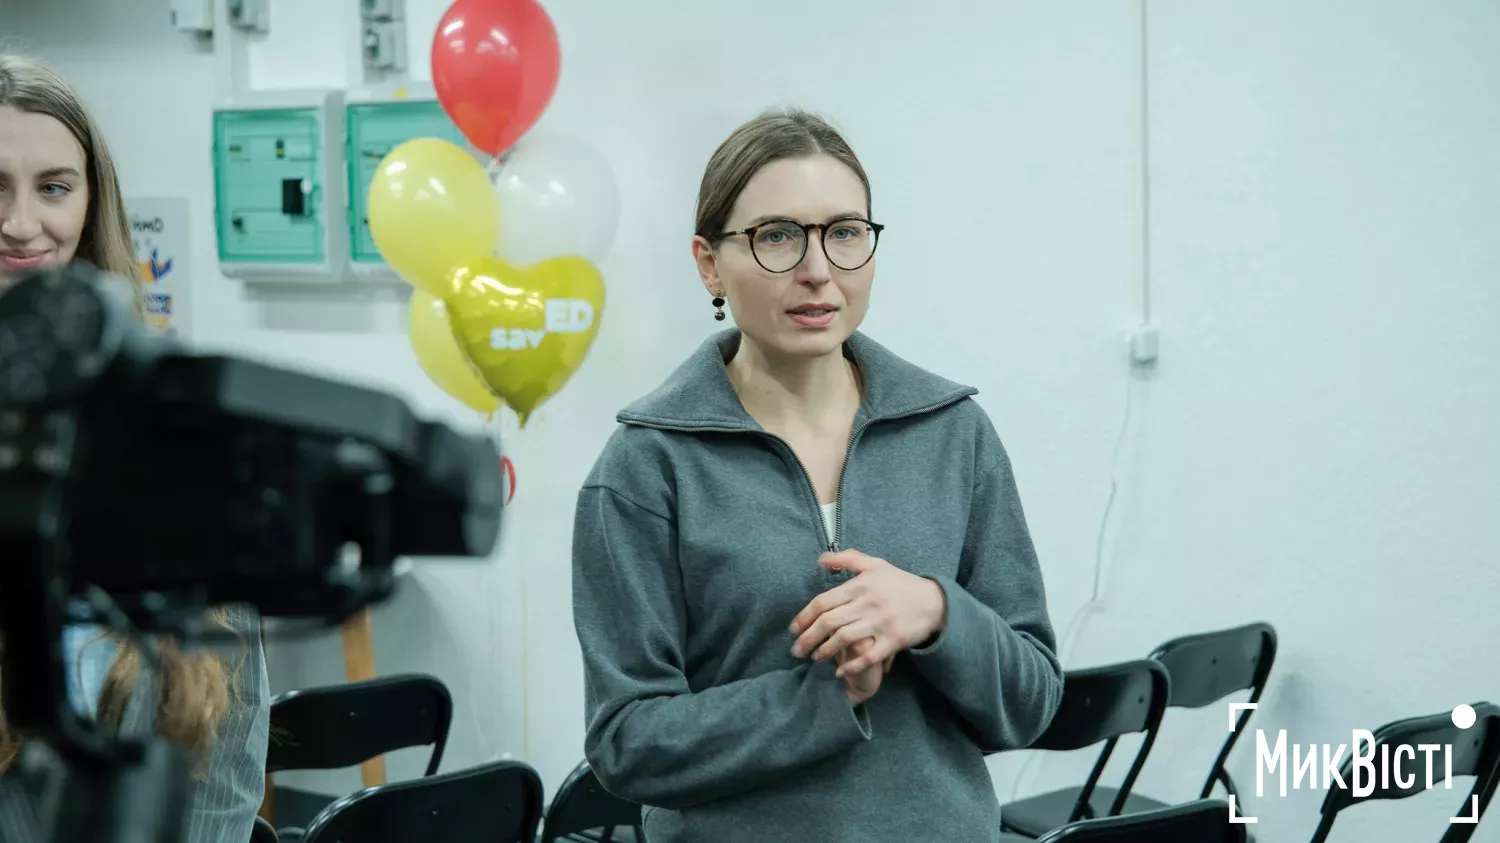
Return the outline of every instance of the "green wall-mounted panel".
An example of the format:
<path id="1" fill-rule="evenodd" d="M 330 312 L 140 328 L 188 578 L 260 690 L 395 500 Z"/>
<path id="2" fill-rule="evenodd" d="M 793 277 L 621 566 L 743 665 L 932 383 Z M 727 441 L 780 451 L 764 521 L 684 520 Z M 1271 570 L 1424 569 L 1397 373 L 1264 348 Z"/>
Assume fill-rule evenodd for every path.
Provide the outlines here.
<path id="1" fill-rule="evenodd" d="M 348 223 L 350 228 L 351 258 L 357 262 L 375 263 L 382 260 L 370 233 L 367 211 L 369 188 L 380 163 L 393 149 L 410 140 L 429 137 L 443 138 L 467 150 L 469 144 L 436 100 L 415 100 L 406 102 L 354 103 L 346 107 L 347 160 L 350 190 Z"/>
<path id="2" fill-rule="evenodd" d="M 220 261 L 228 263 L 319 263 L 325 259 L 325 212 L 323 206 L 322 127 L 319 109 L 217 111 L 214 117 L 214 153 L 217 227 Z"/>

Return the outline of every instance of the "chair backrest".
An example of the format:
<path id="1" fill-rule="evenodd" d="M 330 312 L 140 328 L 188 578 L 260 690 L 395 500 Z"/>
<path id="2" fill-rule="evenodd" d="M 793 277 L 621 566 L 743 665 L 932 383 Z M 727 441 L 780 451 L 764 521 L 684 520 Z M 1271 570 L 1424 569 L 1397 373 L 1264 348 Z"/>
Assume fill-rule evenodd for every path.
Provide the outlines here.
<path id="1" fill-rule="evenodd" d="M 1229 823 L 1230 812 L 1227 803 L 1219 800 L 1198 800 L 1160 809 L 1119 816 L 1080 821 L 1051 831 L 1041 837 L 1037 843 L 1161 843 L 1165 841 L 1190 841 L 1194 843 L 1244 843 L 1247 838 L 1246 825 Z"/>
<path id="2" fill-rule="evenodd" d="M 1332 781 L 1321 808 L 1321 821 L 1310 843 L 1321 843 L 1328 837 L 1337 813 L 1362 801 L 1403 799 L 1428 789 L 1427 772 L 1431 771 L 1434 786 L 1444 787 L 1451 753 L 1451 776 L 1474 776 L 1475 783 L 1461 804 L 1455 806 L 1453 817 L 1482 816 L 1500 781 L 1500 707 L 1486 701 L 1472 705 L 1476 717 L 1473 726 L 1460 729 L 1450 711 L 1387 723 L 1373 733 L 1374 748 L 1351 746 L 1351 752 L 1370 753 L 1374 775 L 1362 776 L 1359 786 L 1369 792 L 1362 794 L 1355 789 L 1352 756 L 1342 763 L 1339 774 L 1344 786 Z M 1472 837 L 1478 823 L 1450 823 L 1439 843 L 1463 843 Z M 1438 748 L 1430 761 L 1421 747 L 1434 744 Z"/>
<path id="3" fill-rule="evenodd" d="M 636 829 L 636 839 L 643 839 L 645 834 L 641 830 L 641 807 L 611 794 L 604 789 L 586 762 L 579 764 L 559 788 L 544 817 L 540 843 L 553 843 L 564 835 L 595 829 L 612 829 L 622 826 Z"/>
<path id="4" fill-rule="evenodd" d="M 1087 781 L 1080 790 L 1068 821 L 1091 818 L 1091 800 L 1094 789 L 1120 737 L 1127 734 L 1144 733 L 1143 741 L 1109 811 L 1110 816 L 1120 812 L 1153 745 L 1170 695 L 1170 680 L 1165 665 L 1153 659 L 1143 659 L 1095 667 L 1066 671 L 1063 694 L 1059 708 L 1050 725 L 1028 748 L 1058 751 L 1077 750 L 1106 742 Z"/>
<path id="5" fill-rule="evenodd" d="M 262 817 L 257 817 L 253 829 L 250 843 L 279 843 L 279 838 L 275 829 L 267 820 Z"/>
<path id="6" fill-rule="evenodd" d="M 1236 691 L 1250 690 L 1248 703 L 1258 702 L 1267 684 L 1276 655 L 1277 637 L 1274 629 L 1269 623 L 1257 622 L 1232 628 L 1183 636 L 1161 644 L 1151 656 L 1165 665 L 1171 679 L 1171 697 L 1168 707 L 1199 708 L 1218 702 Z M 1226 738 L 1199 794 L 1200 800 L 1209 797 L 1216 781 L 1223 783 L 1227 793 L 1238 796 L 1237 790 L 1225 767 L 1227 758 L 1244 729 L 1254 709 L 1246 709 L 1240 712 L 1236 728 Z"/>
<path id="7" fill-rule="evenodd" d="M 419 674 L 405 674 L 331 686 L 291 691 L 273 698 L 270 710 L 271 735 L 266 771 L 342 769 L 398 749 L 430 745 L 434 748 L 424 775 L 434 775 L 441 761 L 451 722 L 453 701 L 445 685 L 435 677 Z"/>
<path id="8" fill-rule="evenodd" d="M 334 802 L 308 825 L 301 843 L 336 843 L 363 840 L 431 841 L 435 843 L 533 843 L 541 820 L 543 792 L 540 777 L 532 766 L 520 761 L 498 761 L 449 773 L 370 787 Z"/>

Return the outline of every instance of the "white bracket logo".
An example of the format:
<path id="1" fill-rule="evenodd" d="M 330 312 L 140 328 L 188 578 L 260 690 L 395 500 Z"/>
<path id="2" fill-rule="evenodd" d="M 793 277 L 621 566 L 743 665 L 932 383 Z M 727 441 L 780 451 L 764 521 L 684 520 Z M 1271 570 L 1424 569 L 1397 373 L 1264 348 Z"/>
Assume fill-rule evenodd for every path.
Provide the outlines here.
<path id="1" fill-rule="evenodd" d="M 1238 719 L 1237 714 L 1242 711 L 1258 709 L 1258 703 L 1230 703 L 1229 708 L 1229 715 L 1228 732 L 1233 733 L 1236 729 Z M 1229 823 L 1234 824 L 1251 824 L 1258 823 L 1258 818 L 1254 817 L 1237 816 L 1237 801 L 1235 795 L 1229 795 Z"/>
<path id="2" fill-rule="evenodd" d="M 1229 714 L 1228 731 L 1231 733 L 1235 732 L 1238 719 L 1237 714 L 1241 711 L 1258 709 L 1258 703 L 1231 703 L 1229 706 Z"/>
<path id="3" fill-rule="evenodd" d="M 1479 796 L 1476 794 L 1471 797 L 1471 815 L 1467 817 L 1457 817 L 1449 819 L 1450 824 L 1473 824 L 1477 825 L 1479 821 Z"/>
<path id="4" fill-rule="evenodd" d="M 1471 706 L 1464 704 L 1455 707 L 1452 714 L 1452 721 L 1460 730 L 1466 730 L 1475 724 L 1477 715 Z M 1450 817 L 1449 824 L 1478 824 L 1480 817 L 1479 796 L 1475 794 L 1470 797 L 1470 816 Z M 1236 730 L 1239 712 L 1258 709 L 1258 703 L 1231 703 L 1229 707 L 1228 731 L 1232 733 Z M 1229 823 L 1234 824 L 1252 824 L 1258 822 L 1258 818 L 1238 815 L 1237 797 L 1229 794 Z M 1429 756 L 1428 787 L 1432 787 L 1431 776 L 1431 759 Z M 1285 776 L 1283 776 L 1282 789 L 1285 796 Z M 1278 742 L 1278 753 L 1281 746 Z"/>
<path id="5" fill-rule="evenodd" d="M 1228 799 L 1229 805 L 1229 822 L 1232 824 L 1251 824 L 1258 823 L 1258 818 L 1254 817 L 1250 817 L 1238 816 L 1236 810 L 1237 807 L 1235 795 L 1229 795 Z"/>
<path id="6" fill-rule="evenodd" d="M 1477 721 L 1477 715 L 1472 706 L 1463 703 L 1455 708 L 1452 714 L 1452 723 L 1461 730 L 1466 730 L 1474 725 Z M 1476 794 L 1471 797 L 1471 812 L 1469 817 L 1454 817 L 1449 819 L 1450 824 L 1478 824 L 1480 816 L 1479 798 Z"/>

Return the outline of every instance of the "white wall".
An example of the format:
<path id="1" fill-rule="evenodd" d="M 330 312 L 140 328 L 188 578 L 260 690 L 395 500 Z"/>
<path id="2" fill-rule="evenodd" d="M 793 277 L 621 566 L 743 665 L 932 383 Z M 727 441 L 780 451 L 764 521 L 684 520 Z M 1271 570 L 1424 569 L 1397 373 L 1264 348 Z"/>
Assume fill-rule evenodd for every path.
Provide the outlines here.
<path id="1" fill-rule="evenodd" d="M 1490 369 L 1500 350 L 1493 324 L 1500 313 L 1500 240 L 1489 230 L 1500 209 L 1500 65 L 1500 5 L 1480 2 L 1349 2 L 1154 3 L 1151 59 L 1156 312 L 1165 329 L 1163 366 L 1145 401 L 1110 598 L 1113 606 L 1080 641 L 1079 661 L 1107 660 L 1145 649 L 1174 630 L 1264 617 L 1282 634 L 1276 680 L 1256 716 L 1263 728 L 1286 728 L 1292 741 L 1349 743 L 1351 729 L 1500 695 L 1500 670 L 1495 667 L 1500 542 L 1490 520 L 1500 503 L 1499 381 Z M 1434 840 L 1462 794 L 1442 790 L 1408 802 L 1364 806 L 1346 816 L 1337 840 Z M 1303 792 L 1251 802 L 1266 839 L 1304 839 L 1322 793 Z M 1183 744 L 1221 740 L 1227 715 L 1216 709 L 1181 734 Z M 1165 792 L 1176 777 L 1166 765 L 1150 765 L 1146 785 Z M 1242 752 L 1231 768 L 1243 788 L 1254 781 L 1254 757 Z M 1500 824 L 1490 820 L 1474 840 L 1500 841 Z"/>
<path id="2" fill-rule="evenodd" d="M 849 7 L 765 0 L 753 15 L 738 4 L 549 2 L 565 53 L 563 79 L 544 125 L 590 136 L 615 162 L 626 206 L 616 249 L 605 265 L 610 305 L 591 360 L 527 431 L 498 430 L 521 478 L 500 551 L 491 564 L 423 561 L 404 595 L 376 615 L 379 671 L 431 670 L 453 685 L 458 710 L 445 770 L 509 753 L 536 763 L 551 791 L 581 756 L 582 708 L 578 653 L 570 622 L 568 544 L 573 496 L 621 405 L 655 385 L 715 324 L 686 252 L 697 180 L 711 149 L 732 126 L 766 105 L 789 101 L 827 110 L 847 131 L 873 175 L 877 218 L 889 225 L 868 331 L 913 360 L 975 385 L 1014 455 L 1061 633 L 1092 592 L 1095 544 L 1113 478 L 1120 488 L 1109 522 L 1104 607 L 1083 625 L 1068 656 L 1071 667 L 1139 656 L 1172 635 L 1265 617 L 1283 636 L 1275 682 L 1254 722 L 1302 742 L 1348 742 L 1349 729 L 1500 695 L 1494 660 L 1497 535 L 1481 520 L 1500 503 L 1500 448 L 1491 432 L 1500 413 L 1500 380 L 1482 367 L 1499 356 L 1500 262 L 1500 146 L 1500 11 L 1490 2 L 1152 2 L 1145 60 L 1137 3 L 912 4 L 887 0 Z M 59 65 L 89 96 L 120 158 L 127 192 L 188 195 L 203 217 L 195 235 L 192 326 L 201 342 L 385 385 L 453 423 L 479 426 L 423 379 L 404 341 L 400 300 L 250 296 L 214 272 L 208 110 L 217 89 L 214 57 L 165 25 L 165 0 L 5 0 L 5 32 Z M 272 0 L 273 33 L 251 49 L 250 80 L 260 88 L 349 84 L 353 2 Z M 1193 795 L 1224 731 L 1218 708 L 1174 718 L 1143 778 L 1143 790 L 1174 799 Z M 1434 839 L 1459 795 L 1443 790 L 1406 804 L 1368 805 L 1347 816 L 1338 839 Z M 339 680 L 342 666 L 337 635 L 273 653 L 278 689 Z M 1319 792 L 1249 800 L 1261 841 L 1305 840 L 1315 823 Z M 1023 752 L 992 763 L 1001 797 L 1080 779 L 1088 758 L 1042 758 L 1022 771 Z M 1133 378 L 1123 353 L 1122 332 L 1140 319 L 1146 258 L 1163 356 L 1157 371 Z M 420 77 L 442 0 L 407 0 L 414 75 Z M 1142 188 L 1142 73 L 1149 80 L 1150 198 Z M 1231 768 L 1253 793 L 1254 755 L 1241 749 Z M 1132 413 L 1120 460 L 1113 459 L 1129 389 Z M 349 790 L 354 773 L 300 780 Z M 394 777 L 420 772 L 419 755 L 392 763 Z M 1493 822 L 1475 840 L 1500 840 Z"/>

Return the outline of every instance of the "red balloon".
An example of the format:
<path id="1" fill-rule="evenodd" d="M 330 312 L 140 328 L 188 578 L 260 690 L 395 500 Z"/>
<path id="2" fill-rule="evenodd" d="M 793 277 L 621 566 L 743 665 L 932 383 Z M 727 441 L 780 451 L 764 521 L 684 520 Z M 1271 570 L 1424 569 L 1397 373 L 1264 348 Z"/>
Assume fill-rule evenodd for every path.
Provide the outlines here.
<path id="1" fill-rule="evenodd" d="M 435 91 L 448 116 L 476 148 L 493 157 L 505 151 L 536 123 L 555 93 L 560 73 L 560 50 L 553 22 L 536 0 L 456 0 L 439 22 L 432 45 L 431 70 Z"/>

